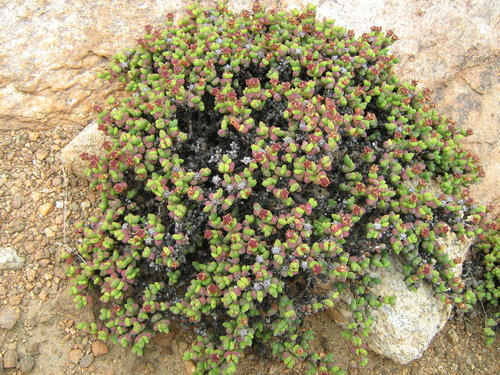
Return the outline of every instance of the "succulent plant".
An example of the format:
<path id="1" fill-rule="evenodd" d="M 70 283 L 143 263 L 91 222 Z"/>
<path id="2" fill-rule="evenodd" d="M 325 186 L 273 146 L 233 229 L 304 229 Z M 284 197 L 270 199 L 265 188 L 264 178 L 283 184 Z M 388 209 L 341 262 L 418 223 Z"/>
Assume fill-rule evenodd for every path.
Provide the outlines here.
<path id="1" fill-rule="evenodd" d="M 305 316 L 335 305 L 341 294 L 350 290 L 353 318 L 346 336 L 350 338 L 363 363 L 366 351 L 362 338 L 369 334 L 372 309 L 395 300 L 372 294 L 369 288 L 381 281 L 369 275 L 372 269 L 391 266 L 391 255 L 404 259 L 407 287 L 417 289 L 423 280 L 433 285 L 437 297 L 466 311 L 477 300 L 476 293 L 451 268 L 461 260 L 449 258 L 439 239 L 454 233 L 461 241 L 474 240 L 488 265 L 489 279 L 481 283 L 480 299 L 498 303 L 498 224 L 488 218 L 486 207 L 474 204 L 466 188 L 483 174 L 476 157 L 462 147 L 460 141 L 469 133 L 436 111 L 427 90 L 417 90 L 417 82 L 401 82 L 394 73 L 395 57 L 388 48 L 398 37 L 377 27 L 359 37 L 329 20 L 316 21 L 314 7 L 286 12 L 265 9 L 258 3 L 236 15 L 222 2 L 208 10 L 195 3 L 188 7 L 187 16 L 175 24 L 172 13 L 161 30 L 146 25 L 146 35 L 138 40 L 138 45 L 115 55 L 109 69 L 99 75 L 105 80 L 122 82 L 126 90 L 119 100 L 111 97 L 103 110 L 98 104 L 99 127 L 112 139 L 103 143 L 103 155 L 81 155 L 89 161 L 91 184 L 100 194 L 101 215 L 76 228 L 85 235 L 79 251 L 83 261 L 76 264 L 68 253 L 68 274 L 74 278 L 73 292 L 78 306 L 86 306 L 96 294 L 101 303 L 100 323 L 80 325 L 101 338 L 115 340 L 140 355 L 155 333 L 167 332 L 174 322 L 193 325 L 199 337 L 184 357 L 197 363 L 197 373 L 234 374 L 239 357 L 248 347 L 261 346 L 280 357 L 291 368 L 300 362 L 307 362 L 307 373 L 343 373 L 334 363 L 333 356 L 311 352 L 309 345 L 314 333 L 300 328 Z M 327 293 L 316 285 L 328 283 Z"/>

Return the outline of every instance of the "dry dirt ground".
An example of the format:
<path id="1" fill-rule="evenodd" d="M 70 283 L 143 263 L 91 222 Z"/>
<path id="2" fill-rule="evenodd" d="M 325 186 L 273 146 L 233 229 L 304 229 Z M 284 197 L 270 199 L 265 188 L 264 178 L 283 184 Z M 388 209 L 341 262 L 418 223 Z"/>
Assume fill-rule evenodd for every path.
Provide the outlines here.
<path id="1" fill-rule="evenodd" d="M 17 131 L 0 133 L 0 248 L 11 247 L 25 260 L 20 269 L 0 271 L 0 321 L 13 327 L 0 330 L 0 372 L 10 375 L 28 373 L 40 375 L 87 374 L 111 375 L 132 374 L 189 374 L 193 364 L 182 362 L 181 353 L 192 339 L 192 333 L 185 332 L 159 337 L 144 357 L 139 358 L 121 347 L 99 343 L 95 338 L 79 333 L 74 326 L 82 319 L 93 319 L 92 309 L 76 310 L 68 293 L 69 281 L 65 278 L 64 265 L 59 258 L 65 247 L 76 249 L 77 239 L 72 230 L 73 223 L 90 215 L 96 199 L 85 182 L 72 175 L 65 175 L 59 162 L 59 152 L 81 129 L 76 127 L 39 132 Z M 369 354 L 369 364 L 363 368 L 356 367 L 349 343 L 341 338 L 339 329 L 325 313 L 307 320 L 306 325 L 317 333 L 316 349 L 334 352 L 339 363 L 352 374 L 418 375 L 500 374 L 499 343 L 489 348 L 484 347 L 481 332 L 484 316 L 480 310 L 475 318 L 455 317 L 434 340 L 422 358 L 404 366 L 374 354 Z M 248 354 L 241 364 L 238 374 L 302 374 L 301 370 L 288 373 L 279 361 L 263 358 L 257 352 Z"/>

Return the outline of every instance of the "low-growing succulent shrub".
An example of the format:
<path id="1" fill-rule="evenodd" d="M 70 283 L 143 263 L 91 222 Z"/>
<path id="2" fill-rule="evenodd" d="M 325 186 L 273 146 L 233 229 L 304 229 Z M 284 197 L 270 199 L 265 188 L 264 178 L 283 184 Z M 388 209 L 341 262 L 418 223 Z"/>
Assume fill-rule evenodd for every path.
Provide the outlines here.
<path id="1" fill-rule="evenodd" d="M 259 346 L 279 356 L 290 367 L 305 361 L 308 373 L 342 373 L 330 356 L 312 352 L 308 346 L 313 334 L 300 328 L 304 317 L 334 305 L 342 293 L 352 292 L 352 320 L 347 333 L 362 360 L 366 353 L 362 338 L 370 333 L 371 310 L 394 299 L 375 295 L 368 289 L 381 281 L 369 275 L 372 269 L 391 266 L 391 255 L 403 258 L 406 285 L 415 290 L 423 281 L 433 284 L 437 298 L 467 310 L 478 298 L 496 304 L 498 299 L 498 225 L 488 219 L 486 207 L 474 204 L 465 188 L 483 174 L 474 156 L 459 145 L 467 132 L 436 112 L 426 90 L 418 91 L 415 83 L 400 82 L 392 69 L 397 60 L 388 49 L 397 38 L 391 31 L 384 33 L 377 26 L 359 37 L 329 20 L 317 21 L 313 7 L 288 13 L 264 9 L 258 4 L 236 16 L 222 2 L 208 10 L 195 3 L 187 9 L 187 17 L 174 24 L 173 15 L 167 15 L 166 28 L 156 30 L 149 26 L 137 46 L 116 54 L 109 70 L 100 75 L 105 80 L 124 82 L 126 93 L 119 99 L 109 98 L 107 109 L 99 109 L 99 127 L 112 139 L 103 143 L 103 155 L 81 155 L 89 161 L 92 185 L 100 194 L 100 215 L 78 229 L 85 234 L 79 252 L 82 261 L 67 268 L 76 283 L 72 290 L 79 306 L 87 305 L 96 295 L 101 304 L 99 324 L 81 324 L 102 339 L 112 339 L 140 354 L 156 332 L 168 332 L 173 323 L 193 325 L 199 337 L 184 357 L 197 363 L 197 373 L 235 373 L 239 357 L 248 348 Z M 451 269 L 461 259 L 450 259 L 440 239 L 454 234 L 462 241 L 475 240 L 477 252 L 487 264 L 485 281 L 480 281 L 476 293 Z M 316 286 L 328 283 L 328 292 Z"/>

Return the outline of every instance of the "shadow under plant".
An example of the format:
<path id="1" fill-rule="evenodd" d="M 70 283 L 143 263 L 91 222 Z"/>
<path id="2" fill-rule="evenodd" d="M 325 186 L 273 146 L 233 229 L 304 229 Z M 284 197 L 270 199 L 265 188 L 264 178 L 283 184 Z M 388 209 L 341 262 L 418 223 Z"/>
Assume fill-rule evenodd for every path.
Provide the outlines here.
<path id="1" fill-rule="evenodd" d="M 198 337 L 183 358 L 197 362 L 197 373 L 233 373 L 244 350 L 255 346 L 282 359 L 291 368 L 304 365 L 307 373 L 343 373 L 330 354 L 310 350 L 313 332 L 301 329 L 303 317 L 336 305 L 342 296 L 349 294 L 350 319 L 345 332 L 362 364 L 367 361 L 364 340 L 370 333 L 374 308 L 395 303 L 393 297 L 374 294 L 372 288 L 382 281 L 371 272 L 379 268 L 390 268 L 392 256 L 403 262 L 404 281 L 409 290 L 417 290 L 423 282 L 432 284 L 437 299 L 467 311 L 479 299 L 497 304 L 498 225 L 487 217 L 487 207 L 475 205 L 465 188 L 483 174 L 474 157 L 459 145 L 466 133 L 435 111 L 426 90 L 418 91 L 415 83 L 400 82 L 392 71 L 397 59 L 387 49 L 397 37 L 376 27 L 359 37 L 327 20 L 317 22 L 313 8 L 289 13 L 264 10 L 259 4 L 235 16 L 222 3 L 206 11 L 196 4 L 188 8 L 187 16 L 176 25 L 168 14 L 166 28 L 158 31 L 148 26 L 138 45 L 116 55 L 109 71 L 102 73 L 100 78 L 123 82 L 128 95 L 119 100 L 110 97 L 107 109 L 98 108 L 100 129 L 109 136 L 102 155 L 81 155 L 89 162 L 92 185 L 100 194 L 102 215 L 79 227 L 84 236 L 77 260 L 68 252 L 68 274 L 74 278 L 73 294 L 79 307 L 100 300 L 100 322 L 79 325 L 102 339 L 112 339 L 140 354 L 156 333 L 168 333 L 172 325 L 194 326 Z M 469 288 L 453 268 L 463 260 L 451 258 L 441 240 L 453 234 L 460 241 L 472 241 L 486 267 L 476 288 Z"/>

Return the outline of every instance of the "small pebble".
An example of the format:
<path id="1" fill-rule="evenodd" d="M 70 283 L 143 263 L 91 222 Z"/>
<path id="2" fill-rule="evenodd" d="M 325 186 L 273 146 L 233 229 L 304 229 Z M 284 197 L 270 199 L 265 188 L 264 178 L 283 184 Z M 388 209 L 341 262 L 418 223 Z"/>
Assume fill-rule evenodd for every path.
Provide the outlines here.
<path id="1" fill-rule="evenodd" d="M 24 198 L 22 194 L 21 193 L 17 193 L 13 196 L 12 201 L 12 207 L 15 209 L 20 209 L 24 201 Z"/>
<path id="2" fill-rule="evenodd" d="M 83 356 L 83 354 L 82 350 L 78 349 L 75 349 L 70 351 L 68 357 L 69 361 L 75 364 L 78 364 L 80 360 Z"/>
<path id="3" fill-rule="evenodd" d="M 18 355 L 16 350 L 14 349 L 10 349 L 5 352 L 3 359 L 4 363 L 3 367 L 6 369 L 16 368 L 17 366 Z"/>
<path id="4" fill-rule="evenodd" d="M 39 207 L 38 212 L 40 215 L 45 216 L 49 215 L 53 210 L 54 207 L 52 203 L 48 202 L 43 204 Z"/>
<path id="5" fill-rule="evenodd" d="M 30 282 L 31 282 L 35 281 L 36 275 L 36 271 L 33 269 L 28 269 L 26 272 L 26 279 Z"/>
<path id="6" fill-rule="evenodd" d="M 36 202 L 40 200 L 42 195 L 40 195 L 42 194 L 38 192 L 35 192 L 31 193 L 31 196 L 32 200 Z"/>
<path id="7" fill-rule="evenodd" d="M 44 290 L 40 292 L 39 297 L 42 301 L 46 301 L 48 298 L 48 294 L 47 290 Z"/>
<path id="8" fill-rule="evenodd" d="M 13 233 L 21 232 L 26 226 L 26 223 L 20 218 L 19 218 L 12 220 L 9 226 L 10 231 Z"/>
<path id="9" fill-rule="evenodd" d="M 465 324 L 467 332 L 473 335 L 479 333 L 480 329 L 479 329 L 478 325 L 472 322 L 466 321 Z"/>
<path id="10" fill-rule="evenodd" d="M 91 352 L 80 359 L 79 364 L 82 368 L 88 368 L 92 363 L 94 359 L 94 356 Z"/>
<path id="11" fill-rule="evenodd" d="M 3 329 L 9 330 L 13 328 L 17 322 L 19 318 L 20 314 L 20 312 L 19 308 L 11 306 L 5 305 L 4 306 L 0 306 L 0 328 Z"/>
<path id="12" fill-rule="evenodd" d="M 103 342 L 99 341 L 94 341 L 92 344 L 92 353 L 97 357 L 102 356 L 108 353 L 108 349 L 106 345 Z"/>
<path id="13" fill-rule="evenodd" d="M 190 375 L 194 373 L 196 371 L 196 367 L 193 362 L 189 361 L 185 361 L 184 363 L 186 372 L 186 375 Z"/>
<path id="14" fill-rule="evenodd" d="M 48 258 L 42 258 L 44 259 L 40 259 L 38 263 L 43 267 L 47 267 L 48 264 L 50 264 L 50 259 Z"/>
<path id="15" fill-rule="evenodd" d="M 59 177 L 57 177 L 53 179 L 52 182 L 52 186 L 60 186 L 62 182 L 62 179 Z"/>
<path id="16" fill-rule="evenodd" d="M 35 154 L 36 159 L 40 161 L 42 161 L 47 158 L 48 154 L 49 156 L 49 151 L 48 151 L 44 149 L 38 149 Z"/>
<path id="17" fill-rule="evenodd" d="M 450 329 L 448 333 L 447 334 L 450 340 L 453 344 L 457 344 L 459 340 L 459 338 L 457 334 L 454 330 Z"/>
<path id="18" fill-rule="evenodd" d="M 49 228 L 47 228 L 43 231 L 46 237 L 50 238 L 55 236 L 55 233 Z"/>
<path id="19" fill-rule="evenodd" d="M 23 296 L 22 294 L 16 294 L 18 295 L 11 296 L 8 301 L 13 306 L 17 306 L 21 303 Z"/>
<path id="20" fill-rule="evenodd" d="M 28 347 L 28 352 L 32 354 L 32 355 L 36 355 L 39 354 L 39 350 L 40 344 L 37 342 L 31 342 Z"/>
<path id="21" fill-rule="evenodd" d="M 25 357 L 20 360 L 20 366 L 21 370 L 23 373 L 27 373 L 31 372 L 35 365 L 35 360 L 33 357 L 29 356 Z"/>

